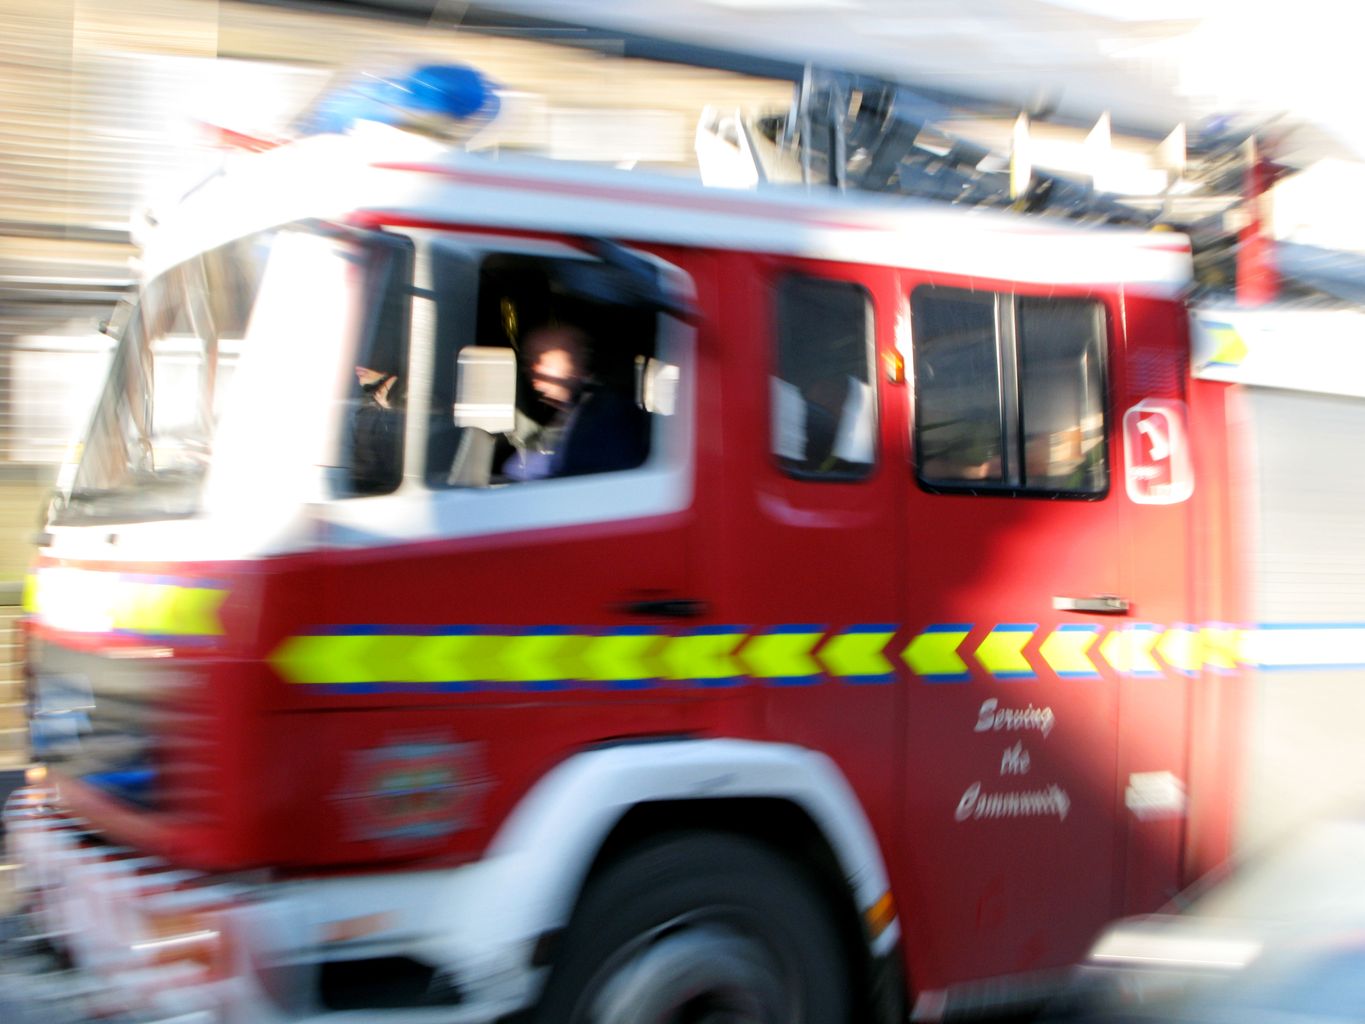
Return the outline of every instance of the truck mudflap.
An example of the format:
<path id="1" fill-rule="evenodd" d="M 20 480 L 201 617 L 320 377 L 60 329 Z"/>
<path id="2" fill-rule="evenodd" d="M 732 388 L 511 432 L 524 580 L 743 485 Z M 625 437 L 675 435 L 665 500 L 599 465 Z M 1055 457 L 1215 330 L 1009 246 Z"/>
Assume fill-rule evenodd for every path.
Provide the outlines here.
<path id="1" fill-rule="evenodd" d="M 285 1024 L 335 1019 L 337 1012 L 358 1011 L 369 1021 L 487 1024 L 525 1007 L 532 995 L 529 949 L 475 964 L 467 948 L 449 949 L 448 937 L 432 930 L 422 914 L 439 886 L 458 897 L 483 883 L 479 865 L 379 879 L 350 878 L 293 882 L 225 879 L 176 868 L 158 859 L 115 845 L 60 808 L 52 789 L 32 787 L 16 791 L 4 809 L 5 840 L 18 906 L 0 934 L 0 1021 L 41 1024 L 94 1021 L 128 1024 Z"/>

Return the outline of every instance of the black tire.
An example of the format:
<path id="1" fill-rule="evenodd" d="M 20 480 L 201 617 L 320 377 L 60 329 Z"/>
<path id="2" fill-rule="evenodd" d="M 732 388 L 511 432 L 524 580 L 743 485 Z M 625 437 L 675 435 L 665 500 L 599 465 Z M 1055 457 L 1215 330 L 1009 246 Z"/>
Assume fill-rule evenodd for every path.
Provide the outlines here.
<path id="1" fill-rule="evenodd" d="M 557 959 L 534 1020 L 539 1024 L 847 1024 L 849 1017 L 848 970 L 830 916 L 813 884 L 796 866 L 753 840 L 715 833 L 682 833 L 657 839 L 628 852 L 589 884 L 559 945 Z"/>

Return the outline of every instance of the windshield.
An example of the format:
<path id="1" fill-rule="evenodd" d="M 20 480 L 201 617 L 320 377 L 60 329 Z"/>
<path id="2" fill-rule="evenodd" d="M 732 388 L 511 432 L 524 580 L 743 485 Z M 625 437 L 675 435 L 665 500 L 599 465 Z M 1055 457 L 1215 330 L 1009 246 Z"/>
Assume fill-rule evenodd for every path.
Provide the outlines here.
<path id="1" fill-rule="evenodd" d="M 200 486 L 208 466 L 216 419 L 238 358 L 270 250 L 271 236 L 258 234 L 188 260 L 149 283 L 121 338 L 85 441 L 78 466 L 58 522 L 80 519 L 138 519 L 182 516 L 196 511 Z"/>
<path id="2" fill-rule="evenodd" d="M 322 416 L 313 400 L 334 394 L 343 349 L 348 349 L 364 326 L 364 295 L 381 247 L 358 243 L 354 231 L 308 224 L 250 236 L 196 256 L 156 278 L 146 287 L 119 344 L 68 490 L 53 520 L 58 524 L 87 521 L 142 521 L 189 516 L 216 502 L 215 494 L 272 478 L 299 478 L 302 460 L 315 465 L 328 460 L 316 441 Z"/>

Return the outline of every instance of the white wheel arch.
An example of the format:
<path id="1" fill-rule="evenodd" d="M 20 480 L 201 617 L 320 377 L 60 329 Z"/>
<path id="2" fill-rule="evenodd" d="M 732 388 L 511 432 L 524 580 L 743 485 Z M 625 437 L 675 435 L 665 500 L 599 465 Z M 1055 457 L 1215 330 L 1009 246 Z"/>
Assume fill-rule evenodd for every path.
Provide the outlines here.
<path id="1" fill-rule="evenodd" d="M 578 753 L 556 767 L 532 788 L 499 830 L 486 856 L 507 866 L 528 926 L 538 933 L 565 925 L 594 858 L 621 818 L 635 806 L 665 801 L 769 798 L 787 801 L 804 811 L 834 851 L 859 912 L 870 909 L 889 889 L 888 875 L 876 839 L 854 792 L 832 760 L 820 753 L 794 745 L 727 739 L 627 743 Z M 890 947 L 900 935 L 895 923 L 878 938 L 878 952 Z"/>

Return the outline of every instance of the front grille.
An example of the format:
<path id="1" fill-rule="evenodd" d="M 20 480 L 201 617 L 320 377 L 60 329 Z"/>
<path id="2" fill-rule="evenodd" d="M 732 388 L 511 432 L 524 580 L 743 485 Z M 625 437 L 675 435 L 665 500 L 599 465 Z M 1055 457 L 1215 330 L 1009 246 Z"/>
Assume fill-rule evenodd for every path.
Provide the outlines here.
<path id="1" fill-rule="evenodd" d="M 148 810 L 157 807 L 157 736 L 166 733 L 171 705 L 184 690 L 185 670 L 172 660 L 124 658 L 71 650 L 34 638 L 29 645 L 32 750 L 36 761 L 60 766 L 64 774 L 73 776 L 125 802 Z"/>

